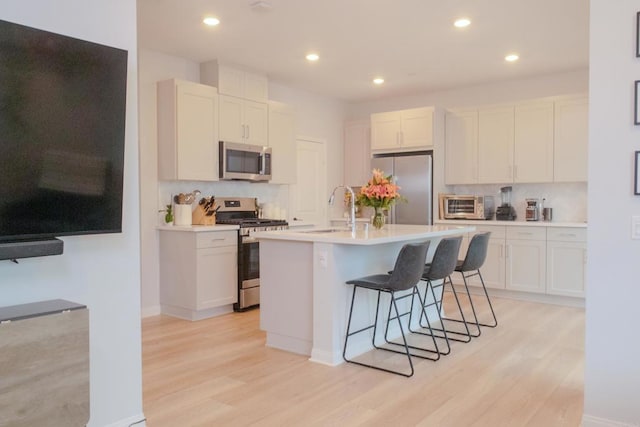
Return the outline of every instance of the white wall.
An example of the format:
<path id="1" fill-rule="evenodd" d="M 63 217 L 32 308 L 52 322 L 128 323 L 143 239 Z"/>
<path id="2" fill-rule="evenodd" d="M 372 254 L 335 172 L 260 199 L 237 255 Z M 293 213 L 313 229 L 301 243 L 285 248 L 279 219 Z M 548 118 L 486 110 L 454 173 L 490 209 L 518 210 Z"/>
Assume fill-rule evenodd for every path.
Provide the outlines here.
<path id="1" fill-rule="evenodd" d="M 535 98 L 567 94 L 587 93 L 589 75 L 588 70 L 576 70 L 576 71 L 538 76 L 524 79 L 517 79 L 457 88 L 453 89 L 396 98 L 385 99 L 373 102 L 351 104 L 348 109 L 348 119 L 354 119 L 368 118 L 371 113 L 433 105 L 443 108 L 465 107 L 479 105 L 511 102 Z"/>
<path id="2" fill-rule="evenodd" d="M 140 307 L 138 147 L 136 2 L 132 0 L 114 0 L 107 2 L 90 2 L 79 0 L 56 2 L 45 0 L 7 0 L 2 3 L 0 18 L 6 20 L 129 50 L 123 225 L 123 232 L 119 234 L 64 237 L 64 255 L 21 260 L 19 264 L 0 262 L 0 306 L 19 304 L 49 299 L 61 298 L 88 305 L 90 312 L 90 367 L 91 417 L 89 426 L 128 425 L 143 418 L 142 409 Z"/>
<path id="3" fill-rule="evenodd" d="M 633 152 L 640 149 L 640 126 L 633 126 L 634 80 L 640 79 L 640 58 L 635 58 L 636 12 L 640 11 L 640 0 L 590 0 L 590 126 L 588 210 L 589 214 L 588 241 L 588 284 L 586 304 L 586 346 L 584 426 L 623 425 L 640 426 L 640 407 L 637 400 L 640 395 L 640 342 L 638 338 L 638 313 L 640 265 L 640 240 L 631 240 L 631 215 L 640 215 L 640 196 L 633 196 Z"/>
<path id="4" fill-rule="evenodd" d="M 185 59 L 142 49 L 139 53 L 140 116 L 141 188 L 141 247 L 142 277 L 141 304 L 143 317 L 160 313 L 159 290 L 159 257 L 157 225 L 162 223 L 163 214 L 158 212 L 170 202 L 171 196 L 180 192 L 190 192 L 197 188 L 204 195 L 247 197 L 257 197 L 260 203 L 273 203 L 288 212 L 289 186 L 272 184 L 239 182 L 206 182 L 184 181 L 166 182 L 157 180 L 157 149 L 156 82 L 170 77 L 199 82 L 200 78 L 199 64 Z M 299 90 L 292 89 L 274 82 L 269 82 L 269 99 L 293 106 L 296 112 L 297 135 L 324 140 L 327 146 L 327 173 L 328 179 L 326 192 L 328 197 L 332 188 L 342 182 L 343 147 L 342 124 L 344 120 L 345 108 L 343 103 Z"/>

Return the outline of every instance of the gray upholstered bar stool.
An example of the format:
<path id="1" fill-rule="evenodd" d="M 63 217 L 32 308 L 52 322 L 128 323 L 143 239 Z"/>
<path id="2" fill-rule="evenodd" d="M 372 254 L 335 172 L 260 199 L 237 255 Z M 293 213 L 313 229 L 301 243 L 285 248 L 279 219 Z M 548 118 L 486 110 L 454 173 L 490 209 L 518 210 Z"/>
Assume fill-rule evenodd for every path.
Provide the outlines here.
<path id="1" fill-rule="evenodd" d="M 431 327 L 430 329 L 442 333 L 447 340 L 451 340 L 463 342 L 469 342 L 472 336 L 468 327 L 464 312 L 451 281 L 451 275 L 455 270 L 458 260 L 458 255 L 462 237 L 457 237 L 445 238 L 441 240 L 433 256 L 431 263 L 425 265 L 422 277 L 422 281 L 426 282 L 424 304 L 425 309 L 435 305 L 439 314 L 441 313 L 444 301 L 444 292 L 448 283 L 452 291 L 460 318 L 460 322 L 464 327 L 464 331 L 455 330 L 446 327 L 446 322 L 452 319 L 447 317 L 441 317 L 441 328 Z M 428 325 L 423 324 L 423 319 L 427 314 L 421 314 L 419 325 L 425 329 Z M 433 296 L 433 301 L 427 302 L 427 293 L 430 288 Z M 435 293 L 436 288 L 442 288 L 442 292 L 439 297 Z M 438 284 L 433 283 L 437 281 L 442 281 Z"/>
<path id="2" fill-rule="evenodd" d="M 485 232 L 474 235 L 469 245 L 466 256 L 463 260 L 458 261 L 455 271 L 460 272 L 462 276 L 465 288 L 471 307 L 474 320 L 472 323 L 477 328 L 477 332 L 471 336 L 479 336 L 481 333 L 480 326 L 490 327 L 493 328 L 497 326 L 497 319 L 492 305 L 483 279 L 480 270 L 486 259 L 488 249 L 488 245 L 490 237 L 490 232 Z M 477 276 L 480 280 L 486 301 L 493 320 L 491 323 L 482 323 L 478 321 L 477 311 L 474 304 L 468 285 L 467 279 Z"/>
<path id="3" fill-rule="evenodd" d="M 376 369 L 409 377 L 413 375 L 414 371 L 411 353 L 402 323 L 401 315 L 398 309 L 396 294 L 398 292 L 411 290 L 410 296 L 417 294 L 422 304 L 417 287 L 423 272 L 429 241 L 420 243 L 407 244 L 402 247 L 396 259 L 393 274 L 376 274 L 345 282 L 354 286 L 344 345 L 343 356 L 345 361 Z M 351 336 L 373 329 L 372 342 L 374 348 L 406 355 L 409 368 L 407 372 L 387 368 L 349 359 L 346 357 L 349 339 Z M 377 346 L 375 342 L 378 325 L 378 314 L 380 309 L 381 293 L 390 294 L 390 304 L 394 310 L 402 338 L 402 351 Z M 374 323 L 358 330 L 351 332 L 351 324 L 356 295 L 358 288 L 375 291 L 377 292 L 377 303 Z M 434 338 L 433 343 L 437 346 Z M 387 323 L 392 320 L 388 318 Z"/>

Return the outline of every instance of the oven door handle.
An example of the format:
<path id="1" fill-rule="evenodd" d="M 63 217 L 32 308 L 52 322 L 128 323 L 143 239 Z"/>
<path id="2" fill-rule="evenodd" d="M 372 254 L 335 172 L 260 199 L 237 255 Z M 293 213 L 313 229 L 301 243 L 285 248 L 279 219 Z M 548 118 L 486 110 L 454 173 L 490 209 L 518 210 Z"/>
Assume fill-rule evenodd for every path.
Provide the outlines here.
<path id="1" fill-rule="evenodd" d="M 241 243 L 243 244 L 248 243 L 257 243 L 258 241 L 258 239 L 253 237 L 249 237 L 245 236 L 246 237 L 242 237 Z"/>

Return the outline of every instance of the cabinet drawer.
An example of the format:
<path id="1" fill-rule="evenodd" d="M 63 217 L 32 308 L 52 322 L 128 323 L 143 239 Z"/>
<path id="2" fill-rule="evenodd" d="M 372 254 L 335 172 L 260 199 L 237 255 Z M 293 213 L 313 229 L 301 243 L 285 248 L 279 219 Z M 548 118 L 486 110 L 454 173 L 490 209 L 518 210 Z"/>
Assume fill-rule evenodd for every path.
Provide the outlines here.
<path id="1" fill-rule="evenodd" d="M 547 230 L 547 240 L 553 241 L 576 242 L 586 242 L 587 238 L 587 230 L 584 228 L 577 228 L 549 227 Z"/>
<path id="2" fill-rule="evenodd" d="M 220 231 L 218 232 L 201 232 L 197 233 L 196 240 L 196 247 L 199 249 L 203 248 L 207 248 L 227 246 L 237 246 L 238 242 L 238 236 L 237 231 Z"/>
<path id="3" fill-rule="evenodd" d="M 469 234 L 472 235 L 487 232 L 491 232 L 490 238 L 504 239 L 506 235 L 506 226 L 486 225 L 478 225 L 474 224 L 472 224 L 476 226 L 476 231 Z"/>
<path id="4" fill-rule="evenodd" d="M 546 240 L 546 228 L 542 227 L 510 226 L 507 229 L 507 239 L 535 240 Z"/>

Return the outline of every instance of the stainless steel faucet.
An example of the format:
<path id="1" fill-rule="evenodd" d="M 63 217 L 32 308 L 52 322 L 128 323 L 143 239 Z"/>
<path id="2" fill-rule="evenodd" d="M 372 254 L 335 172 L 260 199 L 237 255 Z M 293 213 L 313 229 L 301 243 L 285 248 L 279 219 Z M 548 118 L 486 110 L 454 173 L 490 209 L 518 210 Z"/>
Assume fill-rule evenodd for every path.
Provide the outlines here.
<path id="1" fill-rule="evenodd" d="M 343 188 L 349 191 L 351 195 L 350 202 L 350 214 L 349 221 L 346 226 L 351 226 L 352 233 L 355 233 L 356 229 L 355 210 L 355 194 L 352 188 L 344 185 L 340 185 L 335 187 L 329 199 L 329 205 L 333 205 L 335 197 L 335 193 L 338 188 Z"/>

